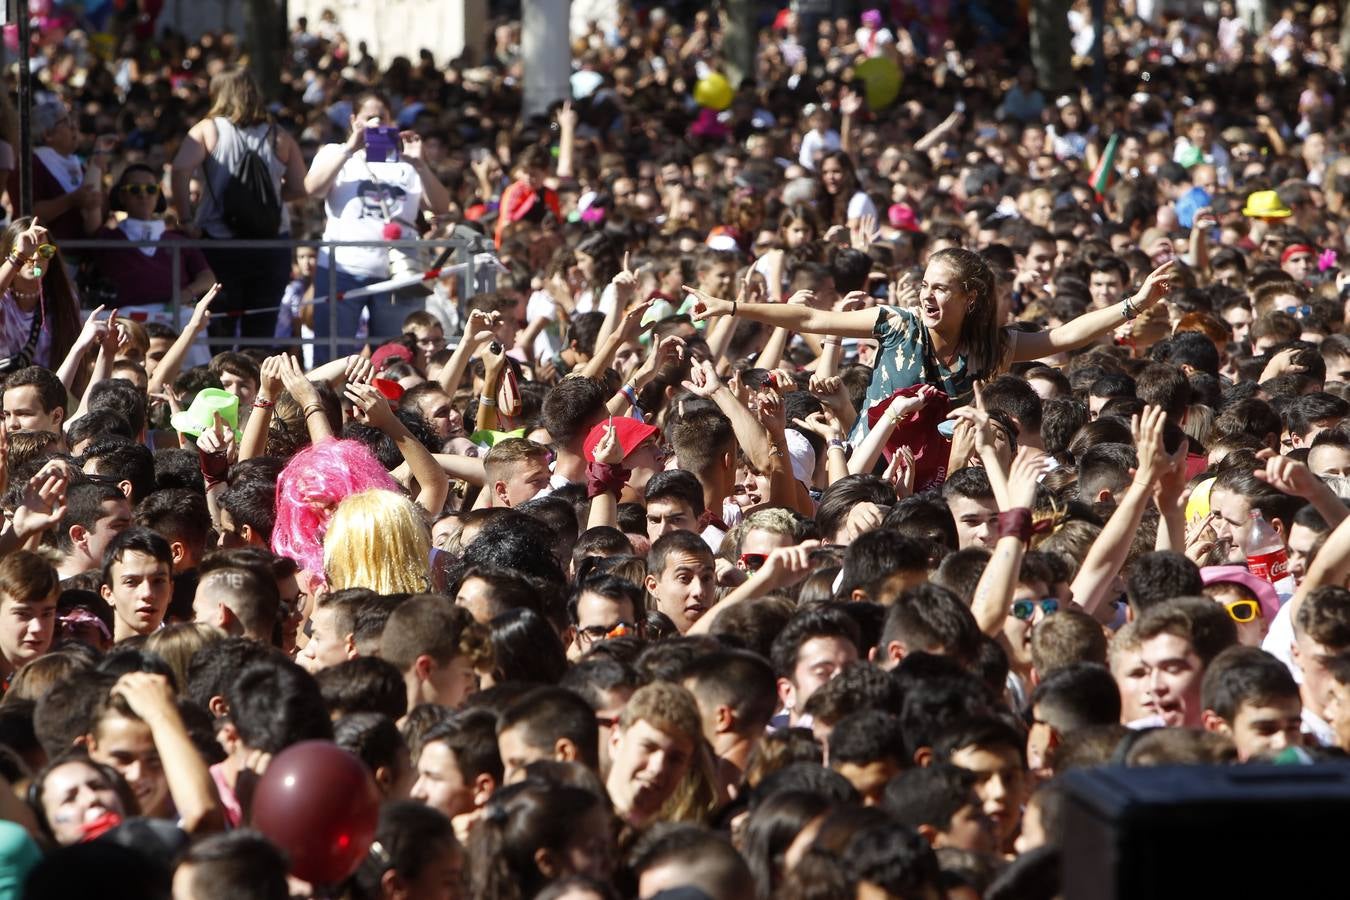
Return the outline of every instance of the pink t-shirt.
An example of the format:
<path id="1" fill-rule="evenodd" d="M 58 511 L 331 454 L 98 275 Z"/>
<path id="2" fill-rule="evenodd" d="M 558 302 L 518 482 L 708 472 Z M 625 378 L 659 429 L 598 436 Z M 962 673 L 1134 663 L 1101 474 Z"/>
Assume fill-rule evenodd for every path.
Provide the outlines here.
<path id="1" fill-rule="evenodd" d="M 228 828 L 238 828 L 242 821 L 242 808 L 236 794 L 229 784 L 225 768 L 226 763 L 222 762 L 208 767 L 211 777 L 216 786 L 222 805 Z"/>

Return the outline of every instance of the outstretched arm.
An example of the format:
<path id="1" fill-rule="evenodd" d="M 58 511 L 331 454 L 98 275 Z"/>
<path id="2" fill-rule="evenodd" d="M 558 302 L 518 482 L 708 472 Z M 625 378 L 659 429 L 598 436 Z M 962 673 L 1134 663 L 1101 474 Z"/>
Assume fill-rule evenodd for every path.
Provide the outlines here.
<path id="1" fill-rule="evenodd" d="M 1176 454 L 1168 454 L 1163 445 L 1164 412 L 1158 407 L 1149 405 L 1133 424 L 1139 464 L 1133 481 L 1085 557 L 1071 587 L 1072 599 L 1089 614 L 1097 615 L 1099 607 L 1108 594 L 1111 583 L 1122 567 L 1130 549 L 1133 537 L 1152 498 L 1156 483 L 1174 466 L 1184 465 L 1186 446 L 1184 442 Z"/>
<path id="2" fill-rule="evenodd" d="M 370 384 L 354 383 L 347 386 L 346 396 L 364 415 L 369 423 L 383 432 L 394 441 L 420 488 L 414 499 L 420 506 L 434 516 L 441 515 L 449 489 L 449 478 L 429 450 L 417 440 L 392 410 L 389 403 L 376 387 Z"/>
<path id="3" fill-rule="evenodd" d="M 1165 296 L 1170 289 L 1169 278 L 1175 274 L 1177 262 L 1173 260 L 1159 266 L 1148 276 L 1135 297 L 1120 304 L 1086 313 L 1064 324 L 1045 332 L 1023 332 L 1018 334 L 1013 355 L 1013 362 L 1029 361 L 1082 347 L 1127 320 L 1126 313 L 1131 306 L 1136 314 L 1141 313 Z"/>
<path id="4" fill-rule="evenodd" d="M 801 333 L 826 334 L 863 338 L 872 336 L 879 312 L 875 309 L 840 312 L 829 310 L 817 310 L 807 306 L 790 303 L 737 303 L 716 298 L 695 288 L 686 286 L 682 288 L 696 298 L 691 317 L 696 321 L 708 320 L 719 316 L 730 315 Z"/>
<path id="5" fill-rule="evenodd" d="M 198 335 L 206 328 L 209 322 L 210 305 L 222 288 L 218 282 L 195 304 L 190 321 L 167 351 L 156 367 L 154 375 L 149 379 L 147 393 L 154 394 L 160 392 L 164 384 L 173 382 Z"/>
<path id="6" fill-rule="evenodd" d="M 975 589 L 971 610 L 983 634 L 995 637 L 1001 634 L 1017 586 L 1019 572 L 1026 549 L 1024 535 L 1012 533 L 1001 535 L 995 545 L 993 554 Z M 1048 461 L 1043 452 L 1021 447 L 1006 480 L 1013 490 L 998 502 L 1002 513 L 1009 513 L 1015 510 L 1024 510 L 1028 527 L 1038 479 Z"/>

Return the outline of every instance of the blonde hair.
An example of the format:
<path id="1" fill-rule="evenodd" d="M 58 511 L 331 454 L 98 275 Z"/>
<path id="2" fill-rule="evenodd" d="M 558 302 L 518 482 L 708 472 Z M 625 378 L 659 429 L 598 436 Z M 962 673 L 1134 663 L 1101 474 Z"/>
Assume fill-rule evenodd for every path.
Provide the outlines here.
<path id="1" fill-rule="evenodd" d="M 133 319 L 119 316 L 116 320 L 116 324 L 125 330 L 129 343 L 133 348 L 138 349 L 143 355 L 149 352 L 149 337 L 143 325 Z"/>
<path id="2" fill-rule="evenodd" d="M 211 625 L 193 622 L 184 622 L 171 625 L 151 634 L 146 640 L 145 649 L 162 657 L 173 671 L 178 685 L 185 687 L 188 683 L 188 670 L 191 659 L 197 651 L 226 637 L 224 632 Z"/>
<path id="3" fill-rule="evenodd" d="M 343 499 L 331 517 L 323 546 L 324 567 L 330 592 L 358 586 L 381 594 L 426 592 L 431 589 L 430 564 L 430 531 L 420 510 L 403 495 L 385 489 L 372 489 L 353 494 Z"/>
<path id="4" fill-rule="evenodd" d="M 711 750 L 705 740 L 699 739 L 686 773 L 664 804 L 656 817 L 658 821 L 711 825 L 716 812 L 720 807 L 720 800 L 716 764 Z"/>
<path id="5" fill-rule="evenodd" d="M 247 127 L 269 121 L 266 102 L 256 82 L 245 68 L 226 69 L 211 78 L 209 90 L 211 105 L 205 118 L 224 117 L 236 126 Z"/>
<path id="6" fill-rule="evenodd" d="M 631 698 L 621 714 L 619 728 L 625 732 L 638 721 L 646 721 L 650 726 L 668 734 L 687 739 L 696 747 L 702 736 L 702 726 L 696 701 L 686 689 L 678 685 L 657 681 L 639 688 Z"/>

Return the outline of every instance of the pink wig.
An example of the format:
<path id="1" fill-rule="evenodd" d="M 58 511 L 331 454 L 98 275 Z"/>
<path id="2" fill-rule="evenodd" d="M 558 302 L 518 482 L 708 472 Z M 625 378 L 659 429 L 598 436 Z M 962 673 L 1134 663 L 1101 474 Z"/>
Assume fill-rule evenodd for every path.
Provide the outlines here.
<path id="1" fill-rule="evenodd" d="M 330 440 L 309 446 L 295 454 L 279 475 L 276 492 L 276 519 L 272 537 L 272 548 L 275 553 L 294 559 L 302 568 L 316 574 L 323 574 L 323 541 L 330 517 L 340 502 L 349 495 L 376 488 L 402 492 L 401 488 L 365 445 L 355 440 Z"/>

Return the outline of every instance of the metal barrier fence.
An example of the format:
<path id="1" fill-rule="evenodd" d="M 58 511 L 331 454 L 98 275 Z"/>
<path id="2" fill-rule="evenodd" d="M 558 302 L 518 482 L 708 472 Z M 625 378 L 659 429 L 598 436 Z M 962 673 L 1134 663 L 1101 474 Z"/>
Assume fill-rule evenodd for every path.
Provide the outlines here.
<path id="1" fill-rule="evenodd" d="M 87 250 L 124 250 L 131 253 L 147 246 L 171 252 L 173 291 L 169 303 L 173 326 L 182 328 L 184 306 L 193 307 L 195 299 L 183 304 L 183 250 L 251 250 L 312 248 L 375 248 L 404 251 L 408 273 L 360 292 L 364 294 L 391 293 L 442 278 L 459 279 L 457 321 L 464 321 L 464 303 L 475 294 L 494 290 L 499 266 L 486 239 L 451 238 L 422 240 L 335 241 L 291 239 L 251 240 L 183 239 L 169 241 L 76 239 L 61 241 L 61 247 L 76 256 Z M 305 303 L 326 307 L 329 328 L 327 337 L 303 338 L 204 336 L 205 344 L 212 349 L 239 346 L 277 347 L 279 340 L 289 341 L 289 345 L 327 346 L 330 359 L 339 355 L 339 349 L 363 346 L 368 340 L 338 333 L 338 304 L 327 300 L 332 297 L 357 296 L 357 291 L 339 292 L 337 267 L 330 264 L 327 268 L 327 285 L 314 284 L 314 299 Z M 283 298 L 278 295 L 273 306 L 257 308 L 256 312 L 269 312 L 278 309 Z M 442 266 L 431 268 L 431 260 L 439 260 L 448 249 L 449 253 Z M 239 312 L 212 313 L 223 316 L 249 315 L 250 309 Z M 147 298 L 148 304 L 162 302 L 157 298 Z"/>

